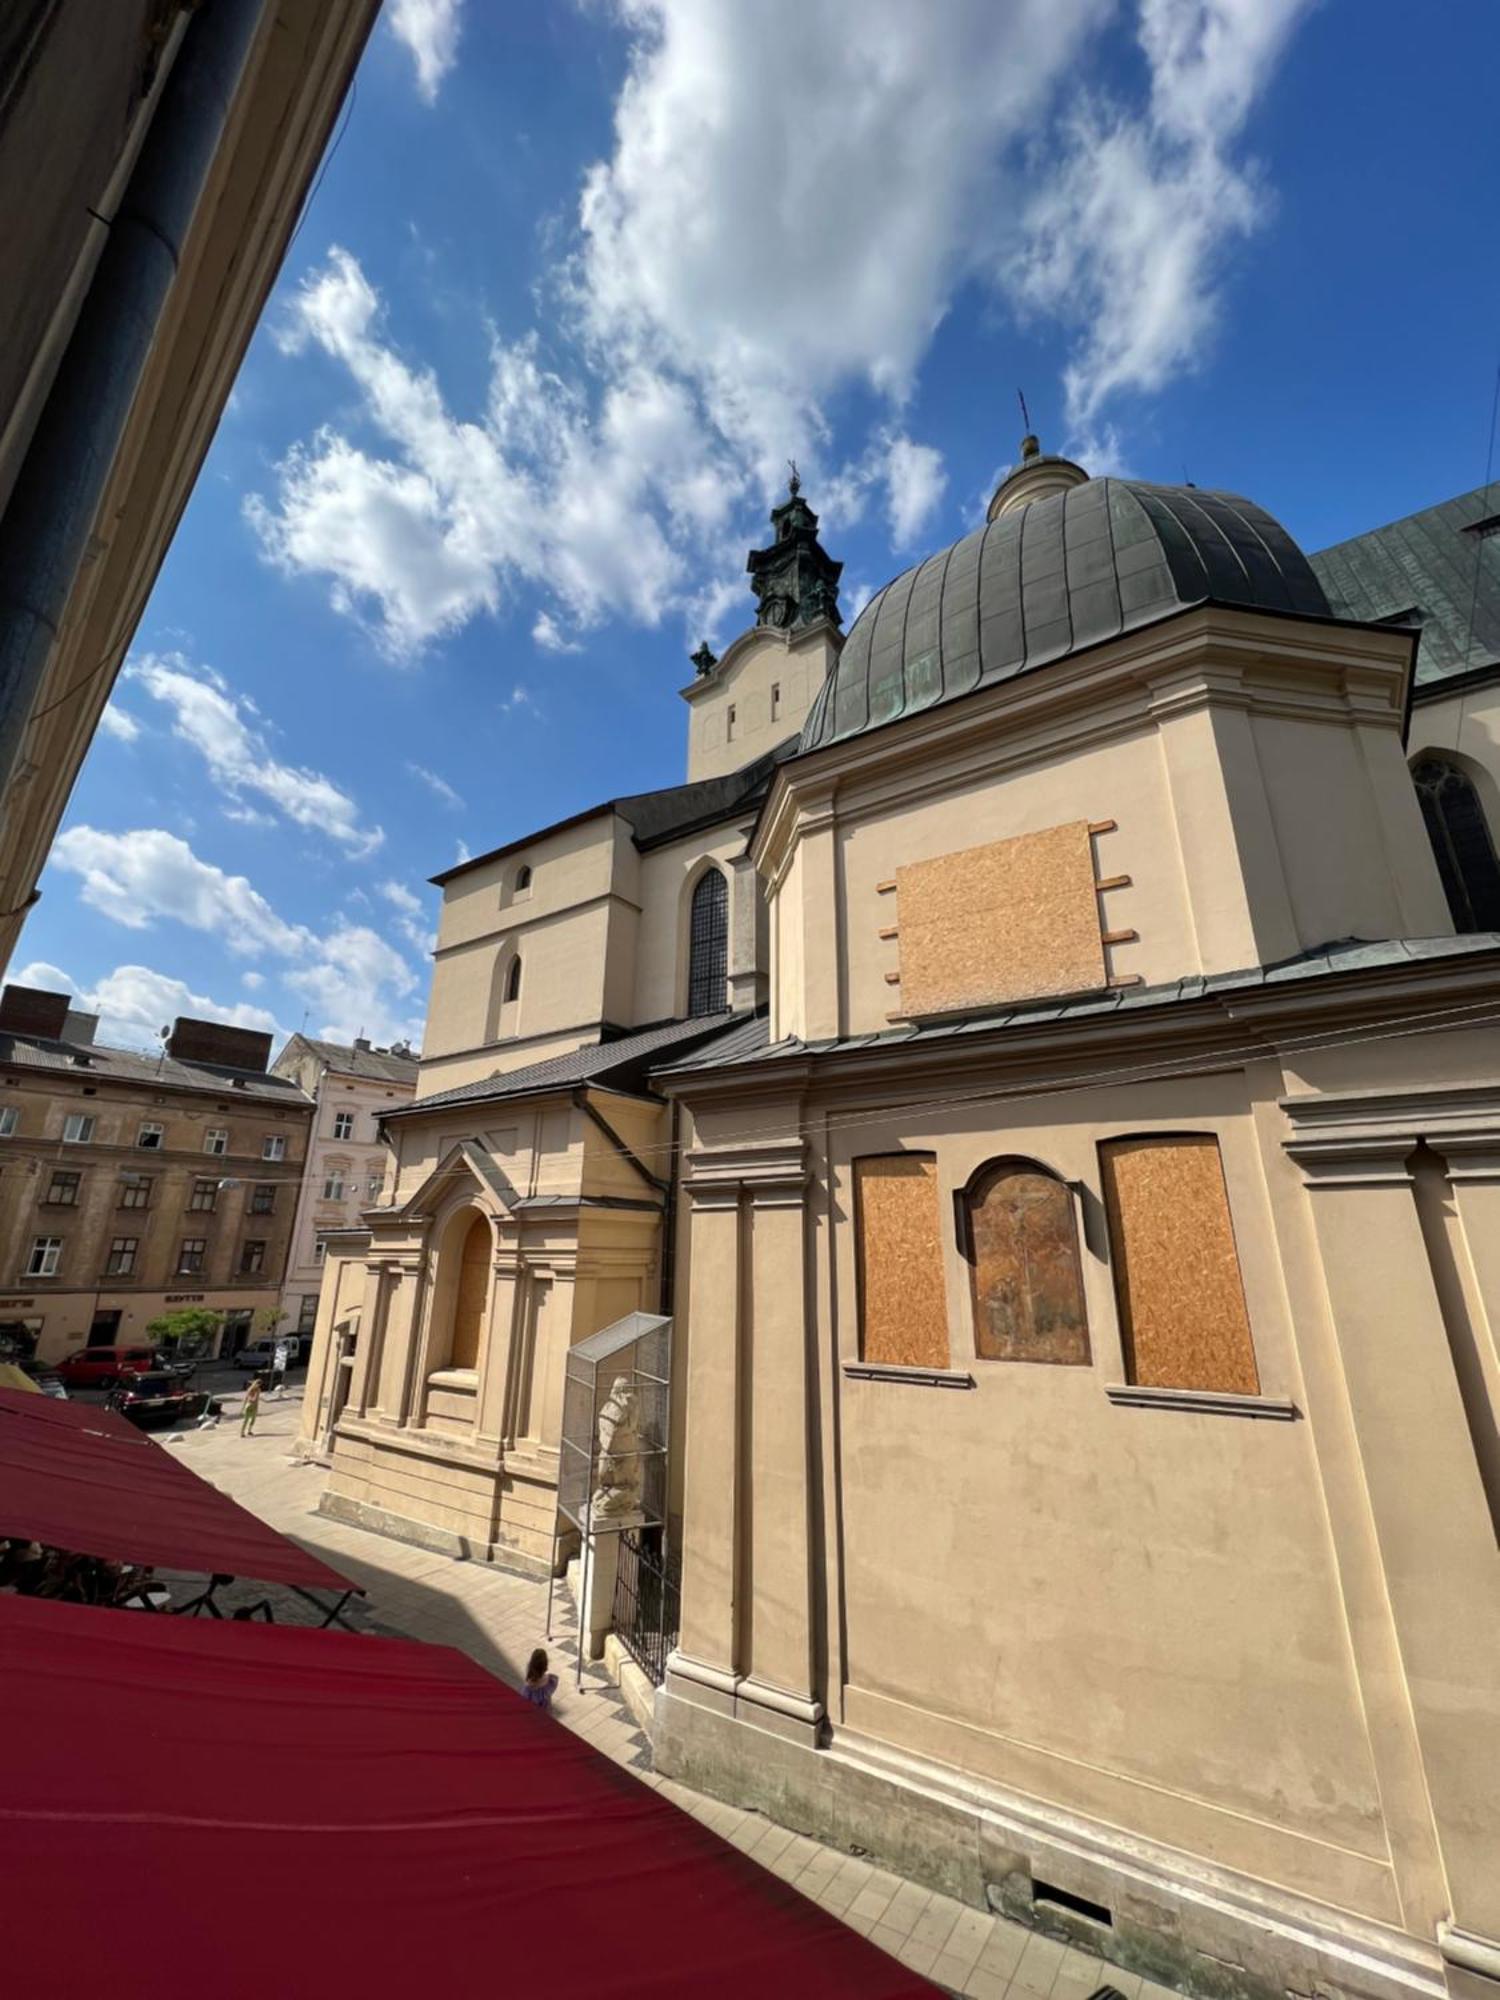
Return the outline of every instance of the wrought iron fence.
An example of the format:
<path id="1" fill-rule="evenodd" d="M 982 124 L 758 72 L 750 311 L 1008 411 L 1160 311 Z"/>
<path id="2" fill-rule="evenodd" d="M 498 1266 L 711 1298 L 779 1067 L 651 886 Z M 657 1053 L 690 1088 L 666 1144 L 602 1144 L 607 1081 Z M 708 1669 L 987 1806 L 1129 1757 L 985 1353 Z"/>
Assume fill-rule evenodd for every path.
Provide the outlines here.
<path id="1" fill-rule="evenodd" d="M 621 1532 L 613 1607 L 613 1629 L 623 1645 L 656 1686 L 661 1684 L 665 1675 L 667 1658 L 677 1639 L 680 1611 L 680 1567 L 665 1547 L 665 1533 L 659 1526 Z"/>

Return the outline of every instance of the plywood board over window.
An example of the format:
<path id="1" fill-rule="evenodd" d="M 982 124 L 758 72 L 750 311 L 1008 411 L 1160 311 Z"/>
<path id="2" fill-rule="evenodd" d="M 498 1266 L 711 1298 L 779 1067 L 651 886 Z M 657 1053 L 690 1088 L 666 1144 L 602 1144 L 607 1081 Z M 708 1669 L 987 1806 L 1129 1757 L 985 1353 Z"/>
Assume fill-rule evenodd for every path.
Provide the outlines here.
<path id="1" fill-rule="evenodd" d="M 1091 1357 L 1072 1188 L 1038 1163 L 1021 1157 L 991 1160 L 975 1174 L 958 1199 L 962 1250 L 970 1264 L 976 1355 L 982 1359 L 1088 1366 Z"/>
<path id="2" fill-rule="evenodd" d="M 1260 1386 L 1218 1142 L 1211 1134 L 1119 1138 L 1101 1143 L 1099 1152 L 1128 1381 L 1144 1386 L 1258 1394 Z"/>
<path id="3" fill-rule="evenodd" d="M 949 1366 L 949 1340 L 935 1162 L 930 1154 L 904 1153 L 860 1158 L 853 1161 L 861 1360 L 871 1362 L 942 1368 Z"/>
<path id="4" fill-rule="evenodd" d="M 1017 1000 L 1097 990 L 1107 983 L 1089 822 L 1080 820 L 901 867 L 896 874 L 900 967 L 900 1012 L 911 1017 L 938 1014 Z"/>

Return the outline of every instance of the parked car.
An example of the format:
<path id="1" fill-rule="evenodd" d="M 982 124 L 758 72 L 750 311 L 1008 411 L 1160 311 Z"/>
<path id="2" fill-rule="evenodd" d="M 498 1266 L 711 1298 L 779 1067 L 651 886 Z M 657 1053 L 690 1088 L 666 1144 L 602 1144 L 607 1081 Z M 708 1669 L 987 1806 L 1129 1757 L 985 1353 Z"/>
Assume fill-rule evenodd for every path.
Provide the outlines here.
<path id="1" fill-rule="evenodd" d="M 157 1349 L 148 1345 L 90 1346 L 73 1351 L 58 1364 L 57 1373 L 67 1388 L 110 1388 L 130 1374 L 150 1371 L 158 1365 Z"/>
<path id="2" fill-rule="evenodd" d="M 16 1364 L 34 1381 L 43 1394 L 58 1399 L 67 1399 L 67 1390 L 56 1369 L 49 1365 L 31 1359 L 21 1361 Z"/>
<path id="3" fill-rule="evenodd" d="M 297 1335 L 259 1338 L 249 1343 L 233 1357 L 234 1365 L 249 1371 L 268 1372 L 274 1367 L 275 1349 L 284 1340 L 287 1351 L 287 1365 L 289 1370 L 301 1366 L 306 1355 Z"/>
<path id="4" fill-rule="evenodd" d="M 109 1406 L 139 1428 L 148 1428 L 200 1417 L 218 1411 L 217 1401 L 209 1392 L 192 1388 L 180 1374 L 164 1369 L 129 1376 L 113 1391 Z"/>

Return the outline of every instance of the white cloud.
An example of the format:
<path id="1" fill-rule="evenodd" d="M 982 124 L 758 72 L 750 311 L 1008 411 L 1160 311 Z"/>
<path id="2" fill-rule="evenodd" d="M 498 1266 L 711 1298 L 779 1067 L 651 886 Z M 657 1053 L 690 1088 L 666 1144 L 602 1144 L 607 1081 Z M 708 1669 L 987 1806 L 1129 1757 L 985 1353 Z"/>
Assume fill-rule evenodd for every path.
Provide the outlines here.
<path id="1" fill-rule="evenodd" d="M 410 761 L 406 764 L 406 770 L 427 786 L 442 803 L 456 810 L 466 810 L 465 801 L 452 785 L 439 774 L 424 766 Z"/>
<path id="2" fill-rule="evenodd" d="M 941 501 L 947 482 L 942 455 L 936 448 L 899 436 L 891 438 L 886 455 L 887 506 L 894 548 L 910 549 L 929 525 Z"/>
<path id="3" fill-rule="evenodd" d="M 386 16 L 392 31 L 408 49 L 415 63 L 418 92 L 429 105 L 436 102 L 442 80 L 455 64 L 460 28 L 461 0 L 390 0 Z"/>
<path id="4" fill-rule="evenodd" d="M 265 983 L 264 975 L 251 969 L 242 973 L 241 982 L 246 988 L 253 991 L 261 989 Z"/>
<path id="5" fill-rule="evenodd" d="M 578 654 L 584 650 L 580 642 L 568 639 L 550 613 L 545 610 L 539 613 L 533 625 L 531 635 L 534 642 L 540 649 L 556 654 Z"/>
<path id="6" fill-rule="evenodd" d="M 164 916 L 222 938 L 231 951 L 246 954 L 265 949 L 286 955 L 302 949 L 302 933 L 282 920 L 247 879 L 200 860 L 184 840 L 160 828 L 109 834 L 84 825 L 70 828 L 55 843 L 51 857 L 53 864 L 81 877 L 83 902 L 128 928 L 141 930 Z"/>
<path id="7" fill-rule="evenodd" d="M 60 969 L 44 962 L 35 962 L 8 976 L 23 984 L 70 992 L 79 1008 L 100 1015 L 98 1039 L 102 1044 L 157 1048 L 161 1029 L 182 1016 L 216 1021 L 275 1034 L 280 1031 L 274 1015 L 265 1008 L 244 1003 L 222 1003 L 192 990 L 184 981 L 137 964 L 122 965 L 102 977 L 92 988 L 85 988 Z"/>
<path id="8" fill-rule="evenodd" d="M 254 713 L 248 701 L 235 698 L 222 678 L 206 668 L 195 668 L 181 653 L 146 654 L 126 667 L 126 677 L 172 712 L 174 737 L 192 746 L 202 757 L 217 786 L 233 803 L 225 808 L 226 816 L 243 824 L 263 827 L 273 823 L 266 813 L 244 799 L 246 792 L 266 801 L 293 823 L 322 831 L 355 858 L 363 858 L 382 843 L 382 829 L 361 824 L 357 803 L 322 773 L 281 763 L 271 754 L 262 730 L 246 715 Z"/>
<path id="9" fill-rule="evenodd" d="M 1149 98 L 1140 110 L 1085 92 L 1072 106 L 1047 178 L 1028 203 L 1024 239 L 1007 272 L 1020 302 L 1079 330 L 1064 377 L 1069 423 L 1090 442 L 1104 404 L 1123 392 L 1159 391 L 1172 376 L 1200 364 L 1217 322 L 1219 284 L 1229 247 L 1263 220 L 1267 204 L 1256 173 L 1234 163 L 1229 152 L 1308 0 L 1139 0 L 1139 40 L 1150 74 Z"/>
<path id="10" fill-rule="evenodd" d="M 136 741 L 140 734 L 140 724 L 134 717 L 110 702 L 100 714 L 99 724 L 104 733 L 122 742 L 129 743 Z"/>
<path id="11" fill-rule="evenodd" d="M 395 911 L 394 922 L 397 930 L 413 948 L 426 955 L 436 948 L 436 934 L 426 920 L 426 908 L 421 898 L 399 881 L 392 879 L 378 883 L 379 893 L 385 897 Z"/>
<path id="12" fill-rule="evenodd" d="M 695 639 L 746 605 L 741 568 L 747 515 L 780 487 L 787 455 L 797 456 L 828 526 L 857 518 L 878 490 L 896 547 L 931 530 L 945 482 L 936 450 L 907 436 L 905 405 L 957 287 L 978 279 L 1011 305 L 1068 330 L 1065 399 L 1075 439 L 1108 443 L 1111 399 L 1154 390 L 1204 353 L 1228 251 L 1265 211 L 1255 175 L 1234 154 L 1305 0 L 933 0 L 863 0 L 858 12 L 829 0 L 614 0 L 631 45 L 608 154 L 584 174 L 571 250 L 540 290 L 560 306 L 545 358 L 536 337 L 491 338 L 487 392 L 476 408 L 455 408 L 433 371 L 398 350 L 358 259 L 336 246 L 299 289 L 279 338 L 288 353 L 316 349 L 346 370 L 359 396 L 356 412 L 291 446 L 272 493 L 246 503 L 266 556 L 289 574 L 320 576 L 337 609 L 364 622 L 387 655 L 403 660 L 504 604 L 518 582 L 549 595 L 531 630 L 543 650 L 559 650 L 608 615 L 647 625 L 680 615 Z M 1123 18 L 1134 26 L 1145 64 L 1105 93 L 1094 62 Z M 875 393 L 867 430 L 833 448 L 828 413 L 834 395 L 860 385 Z"/>
<path id="13" fill-rule="evenodd" d="M 420 1015 L 410 1013 L 410 1002 L 420 986 L 416 973 L 393 947 L 368 927 L 342 924 L 317 944 L 314 961 L 285 974 L 284 984 L 308 1002 L 320 1024 L 313 1031 L 319 1035 L 347 1042 L 359 1033 L 385 1043 L 396 1037 L 420 1042 L 422 1026 Z"/>

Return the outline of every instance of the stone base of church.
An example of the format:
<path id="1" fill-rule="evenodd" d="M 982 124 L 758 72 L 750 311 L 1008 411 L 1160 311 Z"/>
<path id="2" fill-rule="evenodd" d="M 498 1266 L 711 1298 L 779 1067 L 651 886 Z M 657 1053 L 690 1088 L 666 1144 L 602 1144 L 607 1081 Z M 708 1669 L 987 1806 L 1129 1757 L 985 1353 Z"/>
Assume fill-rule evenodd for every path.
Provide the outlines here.
<path id="1" fill-rule="evenodd" d="M 1135 1972 L 1208 2000 L 1280 2000 L 1313 1993 L 1376 2000 L 1479 2000 L 1458 1990 L 1435 1945 L 1422 1941 L 986 1783 L 948 1767 L 839 1731 L 821 1748 L 749 1721 L 745 1704 L 670 1671 L 657 1700 L 653 1746 L 656 1771 L 847 1851 L 859 1852 L 909 1879 L 976 1906 L 987 1907 Z M 1050 1888 L 1099 1909 L 1098 1921 L 1047 1896 Z"/>
<path id="2" fill-rule="evenodd" d="M 324 1491 L 317 1510 L 324 1515 L 386 1537 L 456 1559 L 478 1561 L 528 1578 L 546 1577 L 550 1565 L 548 1557 L 539 1557 L 501 1542 L 473 1538 L 450 1529 L 336 1492 Z"/>

